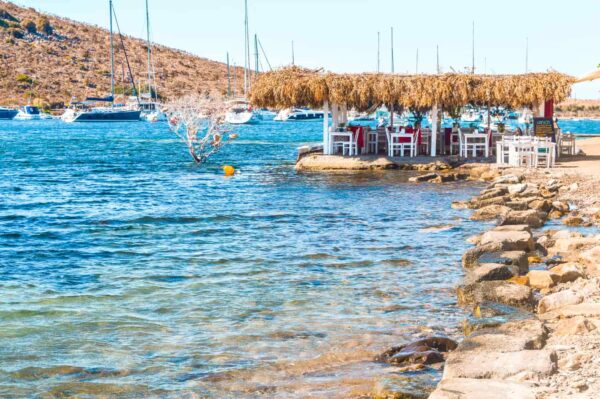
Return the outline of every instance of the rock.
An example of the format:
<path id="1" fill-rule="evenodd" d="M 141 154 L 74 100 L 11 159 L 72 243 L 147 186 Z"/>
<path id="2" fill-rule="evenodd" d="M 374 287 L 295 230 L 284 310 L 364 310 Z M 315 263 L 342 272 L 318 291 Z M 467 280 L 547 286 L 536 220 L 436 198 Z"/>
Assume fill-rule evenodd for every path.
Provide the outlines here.
<path id="1" fill-rule="evenodd" d="M 565 214 L 569 212 L 570 208 L 568 203 L 561 201 L 553 201 L 552 203 L 552 207 L 557 211 L 562 212 L 560 213 Z"/>
<path id="2" fill-rule="evenodd" d="M 534 210 L 529 210 L 525 211 L 513 211 L 509 212 L 506 216 L 501 219 L 500 225 L 520 225 L 525 224 L 532 227 L 541 227 L 544 223 L 544 221 L 538 212 Z"/>
<path id="3" fill-rule="evenodd" d="M 474 245 L 478 245 L 480 241 L 481 237 L 481 235 L 473 235 L 475 236 L 471 236 L 466 239 L 466 242 L 471 244 Z"/>
<path id="4" fill-rule="evenodd" d="M 447 379 L 443 379 L 439 384 L 437 388 L 429 397 L 429 399 L 536 399 L 535 392 L 529 384 L 520 383 L 511 381 L 484 379 L 458 378 L 451 378 Z"/>
<path id="5" fill-rule="evenodd" d="M 550 273 L 549 271 L 543 270 L 533 270 L 528 273 L 529 282 L 529 286 L 536 289 L 547 289 L 553 287 L 558 282 L 558 278 Z"/>
<path id="6" fill-rule="evenodd" d="M 584 235 L 578 232 L 574 232 L 567 230 L 560 230 L 558 231 L 557 231 L 552 234 L 552 238 L 555 240 L 559 239 L 578 238 L 582 238 L 583 236 Z"/>
<path id="7" fill-rule="evenodd" d="M 535 200 L 530 202 L 528 205 L 530 209 L 539 210 L 539 211 L 548 212 L 552 209 L 552 204 L 549 200 L 543 199 L 537 199 Z"/>
<path id="8" fill-rule="evenodd" d="M 584 220 L 581 216 L 575 215 L 569 215 L 561 222 L 564 224 L 568 226 L 580 226 L 584 224 Z"/>
<path id="9" fill-rule="evenodd" d="M 466 284 L 457 288 L 457 295 L 459 304 L 477 304 L 489 301 L 495 302 L 517 307 L 531 309 L 534 302 L 533 293 L 529 287 L 510 283 L 505 281 L 483 281 L 478 283 Z"/>
<path id="10" fill-rule="evenodd" d="M 522 177 L 521 176 L 513 175 L 505 175 L 495 179 L 492 184 L 492 186 L 495 186 L 501 184 L 517 184 L 521 182 L 522 181 Z"/>
<path id="11" fill-rule="evenodd" d="M 473 208 L 477 208 L 476 209 L 491 205 L 503 205 L 507 202 L 508 198 L 506 197 L 493 197 L 495 198 L 483 199 L 484 200 L 479 199 L 475 199 L 472 203 Z"/>
<path id="12" fill-rule="evenodd" d="M 517 266 L 512 266 L 503 264 L 487 263 L 485 264 L 480 264 L 480 266 L 473 269 L 469 272 L 466 278 L 466 284 L 484 281 L 501 280 L 506 280 L 519 274 L 519 270 Z"/>
<path id="13" fill-rule="evenodd" d="M 475 211 L 471 217 L 471 220 L 491 220 L 503 217 L 512 209 L 502 205 L 489 205 Z"/>
<path id="14" fill-rule="evenodd" d="M 576 354 L 566 356 L 562 358 L 559 358 L 557 363 L 559 369 L 574 371 L 580 369 L 583 365 L 588 364 L 593 360 L 592 355 L 588 354 L 578 353 L 574 353 Z"/>
<path id="15" fill-rule="evenodd" d="M 572 184 L 568 187 L 569 191 L 574 192 L 578 190 L 579 188 L 579 187 L 578 183 L 574 183 Z"/>
<path id="16" fill-rule="evenodd" d="M 490 243 L 492 244 L 480 245 L 474 248 L 469 249 L 463 254 L 462 261 L 463 267 L 467 268 L 471 268 L 476 266 L 480 257 L 487 253 L 493 253 L 502 252 L 502 243 Z M 494 261 L 489 263 L 495 263 Z"/>
<path id="17" fill-rule="evenodd" d="M 444 361 L 444 353 L 454 350 L 457 346 L 457 342 L 445 337 L 429 337 L 412 342 L 408 344 L 395 347 L 388 350 L 375 358 L 375 361 L 388 363 L 401 366 L 419 364 L 425 365 L 439 363 Z"/>
<path id="18" fill-rule="evenodd" d="M 589 276 L 600 276 L 600 245 L 599 245 L 592 248 L 582 252 L 579 255 L 577 259 L 586 265 L 586 271 Z"/>
<path id="19" fill-rule="evenodd" d="M 433 179 L 429 180 L 429 182 L 434 183 L 440 184 L 443 183 L 455 181 L 459 180 L 458 177 L 460 175 L 454 174 L 439 174 Z"/>
<path id="20" fill-rule="evenodd" d="M 407 180 L 410 182 L 427 182 L 436 178 L 437 176 L 438 178 L 438 174 L 434 173 L 427 173 L 427 174 L 416 176 L 411 177 Z"/>
<path id="21" fill-rule="evenodd" d="M 559 321 L 554 330 L 554 335 L 561 336 L 584 335 L 597 330 L 596 325 L 592 322 L 584 317 L 578 316 L 572 318 L 566 319 Z"/>
<path id="22" fill-rule="evenodd" d="M 495 328 L 487 328 L 475 332 L 458 345 L 457 351 L 466 352 L 470 351 L 479 352 L 483 351 L 492 352 L 513 352 L 525 350 L 535 350 L 542 349 L 545 345 L 548 335 L 548 331 L 542 322 L 536 319 L 526 319 L 505 323 Z"/>
<path id="23" fill-rule="evenodd" d="M 581 273 L 576 265 L 572 263 L 563 264 L 553 267 L 548 271 L 552 274 L 558 276 L 558 283 L 565 283 L 577 280 L 579 278 L 583 277 Z"/>
<path id="24" fill-rule="evenodd" d="M 557 210 L 552 210 L 548 215 L 549 219 L 560 219 L 564 214 L 561 212 Z"/>
<path id="25" fill-rule="evenodd" d="M 516 352 L 474 352 L 470 351 L 466 352 L 458 351 L 453 352 L 448 358 L 444 368 L 443 379 L 462 378 L 499 379 L 524 380 L 551 375 L 556 369 L 556 362 L 557 358 L 555 352 L 544 350 L 524 350 Z"/>
<path id="26" fill-rule="evenodd" d="M 483 200 L 486 199 L 503 196 L 508 193 L 507 189 L 503 187 L 495 187 L 482 191 L 479 196 L 479 199 Z"/>
<path id="27" fill-rule="evenodd" d="M 427 373 L 416 374 L 415 372 L 410 375 L 387 375 L 382 381 L 378 381 L 375 386 L 372 393 L 369 397 L 375 399 L 427 399 L 429 395 L 435 388 L 434 384 L 431 380 Z"/>
<path id="28" fill-rule="evenodd" d="M 553 247 L 548 249 L 555 253 L 572 253 L 581 249 L 585 247 L 594 245 L 598 244 L 598 240 L 593 237 L 583 237 L 579 238 L 575 237 L 573 238 L 560 238 L 556 239 Z"/>
<path id="29" fill-rule="evenodd" d="M 520 274 L 526 274 L 529 270 L 528 258 L 526 252 L 522 251 L 504 251 L 500 252 L 495 252 L 485 253 L 481 254 L 477 260 L 476 265 L 484 263 L 501 263 L 501 264 L 517 266 Z"/>
<path id="30" fill-rule="evenodd" d="M 539 316 L 541 319 L 548 320 L 558 318 L 566 318 L 580 316 L 587 317 L 600 318 L 600 303 L 592 303 L 585 302 L 575 305 L 569 305 L 550 311 Z"/>
<path id="31" fill-rule="evenodd" d="M 497 226 L 491 230 L 496 231 L 504 232 L 508 231 L 523 231 L 527 232 L 531 234 L 531 230 L 530 226 L 526 225 L 506 225 L 502 226 Z"/>
<path id="32" fill-rule="evenodd" d="M 529 280 L 528 276 L 515 276 L 511 278 L 507 280 L 507 281 L 511 283 L 520 285 L 529 286 Z"/>
<path id="33" fill-rule="evenodd" d="M 532 238 L 532 234 L 526 231 L 512 230 L 492 230 L 483 234 L 480 241 L 480 245 L 500 243 L 502 251 L 533 251 L 535 248 L 535 244 Z"/>
<path id="34" fill-rule="evenodd" d="M 509 201 L 505 203 L 505 206 L 513 210 L 520 211 L 526 210 L 529 209 L 529 205 L 527 201 Z"/>
<path id="35" fill-rule="evenodd" d="M 470 202 L 468 201 L 453 201 L 451 205 L 452 208 L 455 209 L 467 209 L 471 208 Z"/>
<path id="36" fill-rule="evenodd" d="M 513 184 L 508 186 L 507 189 L 508 193 L 512 195 L 517 194 L 524 192 L 527 187 L 527 184 L 525 183 L 521 183 L 519 184 Z"/>
<path id="37" fill-rule="evenodd" d="M 577 293 L 571 290 L 566 290 L 551 294 L 544 297 L 539 301 L 538 308 L 538 313 L 545 313 L 552 310 L 557 309 L 564 306 L 571 305 L 575 305 L 583 302 L 583 297 Z"/>

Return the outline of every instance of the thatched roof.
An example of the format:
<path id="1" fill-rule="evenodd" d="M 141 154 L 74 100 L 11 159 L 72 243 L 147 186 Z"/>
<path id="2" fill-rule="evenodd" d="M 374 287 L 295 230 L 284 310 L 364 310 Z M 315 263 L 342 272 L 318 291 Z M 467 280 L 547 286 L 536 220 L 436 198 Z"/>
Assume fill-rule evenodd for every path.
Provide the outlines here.
<path id="1" fill-rule="evenodd" d="M 345 103 L 348 107 L 363 111 L 377 104 L 393 104 L 399 107 L 415 109 L 427 109 L 436 104 L 446 107 L 463 106 L 469 104 L 499 106 L 517 108 L 539 104 L 552 99 L 556 102 L 564 101 L 570 94 L 575 78 L 558 72 L 534 73 L 519 75 L 484 75 L 452 73 L 439 75 L 354 74 L 344 74 L 326 73 L 295 67 L 288 67 L 277 71 L 263 73 L 253 83 L 250 99 L 251 103 L 256 106 L 280 109 L 295 106 L 322 107 L 325 101 L 340 104 Z"/>

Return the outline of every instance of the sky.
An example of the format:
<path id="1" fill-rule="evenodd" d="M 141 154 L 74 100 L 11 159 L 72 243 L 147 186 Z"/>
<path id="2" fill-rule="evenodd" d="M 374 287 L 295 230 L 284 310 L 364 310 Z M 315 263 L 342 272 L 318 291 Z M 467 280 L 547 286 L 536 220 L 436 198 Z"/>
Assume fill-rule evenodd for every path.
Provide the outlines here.
<path id="1" fill-rule="evenodd" d="M 394 26 L 394 55 L 395 71 L 414 73 L 417 69 L 417 49 L 419 54 L 418 69 L 419 73 L 433 73 L 437 70 L 436 49 L 439 45 L 440 66 L 443 72 L 470 68 L 472 61 L 472 25 L 475 21 L 475 65 L 477 73 L 523 73 L 526 69 L 527 40 L 529 42 L 528 71 L 544 71 L 551 69 L 577 76 L 593 70 L 600 62 L 600 0 L 551 1 L 547 0 L 502 0 L 495 2 L 461 0 L 248 0 L 250 35 L 257 35 L 273 68 L 291 64 L 292 60 L 292 40 L 294 44 L 295 64 L 307 67 L 323 68 L 337 72 L 364 72 L 377 70 L 377 38 L 380 31 L 380 65 L 383 72 L 391 71 L 391 40 L 390 28 Z M 225 62 L 228 51 L 233 64 L 244 65 L 244 0 L 149 0 L 153 41 L 207 58 Z M 39 10 L 104 27 L 108 26 L 108 0 L 18 0 L 17 4 L 34 7 Z M 113 0 L 122 30 L 135 37 L 145 37 L 145 0 Z M 574 85 L 573 98 L 600 99 L 600 81 Z M 261 54 L 262 69 L 269 69 Z"/>

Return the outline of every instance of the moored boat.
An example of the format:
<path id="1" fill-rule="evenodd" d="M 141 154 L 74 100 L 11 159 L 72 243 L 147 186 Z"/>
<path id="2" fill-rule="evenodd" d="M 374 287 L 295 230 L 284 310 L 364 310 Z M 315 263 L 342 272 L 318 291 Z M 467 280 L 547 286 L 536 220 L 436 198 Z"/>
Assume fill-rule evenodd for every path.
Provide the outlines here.
<path id="1" fill-rule="evenodd" d="M 0 120 L 10 120 L 14 119 L 18 112 L 18 110 L 11 109 L 3 107 L 0 107 Z"/>
<path id="2" fill-rule="evenodd" d="M 18 111 L 18 112 L 14 118 L 16 120 L 38 120 L 42 119 L 41 114 L 41 113 L 38 107 L 37 107 L 29 105 L 21 107 Z"/>
<path id="3" fill-rule="evenodd" d="M 319 120 L 324 118 L 324 111 L 317 111 L 309 109 L 301 108 L 289 108 L 281 111 L 278 114 L 274 119 L 276 121 L 300 121 L 315 120 Z"/>
<path id="4" fill-rule="evenodd" d="M 247 100 L 243 99 L 230 100 L 232 101 L 227 102 L 229 109 L 225 116 L 225 122 L 231 124 L 246 124 L 257 123 L 261 118 L 259 114 L 253 110 L 251 106 Z"/>

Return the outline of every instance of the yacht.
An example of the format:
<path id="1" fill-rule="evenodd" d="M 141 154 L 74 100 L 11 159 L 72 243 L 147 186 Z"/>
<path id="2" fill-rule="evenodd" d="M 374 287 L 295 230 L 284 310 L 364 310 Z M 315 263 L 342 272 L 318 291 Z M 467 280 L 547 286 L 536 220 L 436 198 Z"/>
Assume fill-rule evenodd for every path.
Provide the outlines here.
<path id="1" fill-rule="evenodd" d="M 17 110 L 7 108 L 3 107 L 0 107 L 0 120 L 10 120 L 14 119 L 18 112 Z"/>
<path id="2" fill-rule="evenodd" d="M 103 101 L 112 103 L 112 97 L 106 98 L 88 98 L 83 102 L 74 102 L 65 112 L 61 118 L 64 122 L 72 123 L 75 122 L 107 122 L 140 121 L 141 111 L 128 109 L 124 107 L 113 106 L 115 105 L 101 107 L 95 106 L 91 106 L 97 102 Z"/>
<path id="3" fill-rule="evenodd" d="M 42 114 L 39 109 L 38 107 L 37 107 L 29 105 L 21 107 L 18 111 L 18 112 L 14 118 L 16 120 L 38 120 L 42 119 Z"/>
<path id="4" fill-rule="evenodd" d="M 470 123 L 480 122 L 482 118 L 480 113 L 479 113 L 474 110 L 468 110 L 461 115 L 461 122 Z"/>
<path id="5" fill-rule="evenodd" d="M 61 119 L 66 122 L 119 122 L 140 121 L 141 109 L 130 109 L 120 106 L 115 106 L 114 102 L 115 86 L 114 44 L 113 43 L 113 16 L 114 14 L 113 1 L 109 0 L 110 24 L 110 42 L 111 76 L 111 95 L 107 97 L 101 98 L 89 97 L 83 102 L 72 102 L 71 106 L 66 110 Z M 95 102 L 102 102 L 109 103 L 111 106 L 91 107 Z M 132 88 L 136 88 L 130 73 Z"/>
<path id="6" fill-rule="evenodd" d="M 229 109 L 225 116 L 225 122 L 231 124 L 246 124 L 257 123 L 260 119 L 260 115 L 254 111 L 248 101 L 244 99 L 238 99 L 227 102 Z"/>
<path id="7" fill-rule="evenodd" d="M 274 119 L 276 121 L 295 121 L 318 120 L 324 118 L 324 111 L 316 111 L 308 109 L 298 108 L 289 108 L 281 111 L 278 114 Z"/>

